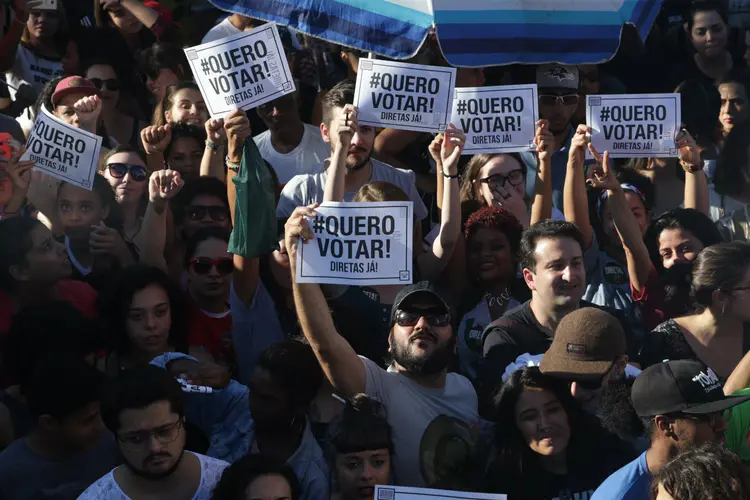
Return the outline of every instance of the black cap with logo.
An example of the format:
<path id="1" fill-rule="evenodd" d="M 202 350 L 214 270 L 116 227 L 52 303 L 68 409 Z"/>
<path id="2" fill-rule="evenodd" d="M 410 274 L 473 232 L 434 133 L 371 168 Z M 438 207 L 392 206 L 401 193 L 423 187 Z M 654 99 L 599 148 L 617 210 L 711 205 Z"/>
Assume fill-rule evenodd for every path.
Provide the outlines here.
<path id="1" fill-rule="evenodd" d="M 394 301 L 391 312 L 391 327 L 395 321 L 397 310 L 407 303 L 417 298 L 421 298 L 433 301 L 441 308 L 453 316 L 450 296 L 447 291 L 429 281 L 422 281 L 415 284 L 409 285 L 401 289 L 397 295 Z"/>
<path id="2" fill-rule="evenodd" d="M 638 375 L 631 390 L 631 399 L 638 416 L 645 417 L 678 413 L 700 415 L 720 412 L 749 400 L 750 396 L 725 396 L 722 387 L 722 383 L 712 369 L 697 361 L 688 360 L 667 361 L 651 366 Z"/>

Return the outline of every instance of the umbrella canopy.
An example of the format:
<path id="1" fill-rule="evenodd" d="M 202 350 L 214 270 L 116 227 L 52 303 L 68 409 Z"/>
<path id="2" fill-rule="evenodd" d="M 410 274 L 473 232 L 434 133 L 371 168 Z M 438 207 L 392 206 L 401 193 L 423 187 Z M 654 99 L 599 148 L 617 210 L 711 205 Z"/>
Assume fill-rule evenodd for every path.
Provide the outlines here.
<path id="1" fill-rule="evenodd" d="M 307 34 L 332 42 L 396 59 L 408 59 L 417 53 L 431 27 L 435 27 L 441 48 L 448 62 L 453 65 L 478 67 L 516 63 L 533 63 L 556 62 L 575 64 L 604 62 L 614 56 L 617 49 L 623 24 L 632 23 L 644 39 L 660 9 L 663 0 L 461 0 L 277 0 L 209 0 L 219 9 L 282 24 Z"/>

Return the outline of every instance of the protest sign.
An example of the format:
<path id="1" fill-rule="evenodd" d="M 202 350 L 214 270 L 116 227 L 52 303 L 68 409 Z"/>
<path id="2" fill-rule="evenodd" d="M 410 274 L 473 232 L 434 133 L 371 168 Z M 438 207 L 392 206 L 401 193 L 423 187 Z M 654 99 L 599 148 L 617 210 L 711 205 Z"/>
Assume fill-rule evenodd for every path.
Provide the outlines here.
<path id="1" fill-rule="evenodd" d="M 300 283 L 317 283 L 359 285 L 411 284 L 413 276 L 412 250 L 413 232 L 413 202 L 404 202 L 371 202 L 365 203 L 343 202 L 326 202 L 316 209 L 316 216 L 308 223 L 314 235 L 313 240 L 299 246 L 295 280 Z"/>
<path id="2" fill-rule="evenodd" d="M 591 142 L 599 152 L 609 151 L 611 157 L 677 157 L 676 137 L 681 125 L 681 107 L 680 94 L 632 94 L 630 95 L 602 95 L 588 96 L 586 109 L 587 125 L 592 129 Z"/>
<path id="3" fill-rule="evenodd" d="M 91 190 L 97 169 L 102 138 L 94 134 L 67 124 L 59 120 L 49 113 L 42 105 L 26 143 L 26 151 L 20 160 L 31 160 L 35 162 L 35 168 L 65 182 Z"/>
<path id="4" fill-rule="evenodd" d="M 536 149 L 533 141 L 538 116 L 537 85 L 522 85 L 468 88 L 455 88 L 451 122 L 466 134 L 466 143 L 462 154 L 470 154 L 528 151 Z"/>
<path id="5" fill-rule="evenodd" d="M 205 100 L 207 108 L 212 116 L 221 117 L 234 109 L 250 109 L 295 91 L 295 86 L 276 25 L 271 22 L 255 29 L 196 46 L 184 49 L 197 83 Z"/>
<path id="6" fill-rule="evenodd" d="M 374 499 L 377 500 L 507 500 L 506 494 L 491 494 L 431 489 L 394 486 L 385 486 L 377 485 L 375 488 Z"/>
<path id="7" fill-rule="evenodd" d="M 456 72 L 455 68 L 417 65 L 388 61 L 361 59 L 358 68 L 354 102 L 358 109 L 359 124 L 380 127 L 427 132 L 441 132 L 445 130 L 449 122 Z"/>

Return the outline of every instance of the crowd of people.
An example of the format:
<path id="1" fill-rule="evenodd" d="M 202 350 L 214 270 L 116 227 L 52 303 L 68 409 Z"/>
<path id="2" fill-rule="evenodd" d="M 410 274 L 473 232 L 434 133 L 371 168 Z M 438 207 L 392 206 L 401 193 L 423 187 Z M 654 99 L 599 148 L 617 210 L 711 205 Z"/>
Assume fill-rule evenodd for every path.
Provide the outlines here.
<path id="1" fill-rule="evenodd" d="M 373 500 L 376 484 L 503 494 L 510 500 L 750 499 L 750 32 L 731 25 L 727 0 L 667 0 L 645 41 L 626 25 L 615 57 L 604 64 L 457 68 L 456 84 L 462 87 L 535 83 L 540 111 L 531 152 L 463 155 L 466 133 L 452 125 L 439 135 L 360 125 L 353 95 L 362 53 L 279 28 L 297 91 L 251 109 L 211 118 L 182 48 L 252 30 L 265 22 L 192 2 L 113 0 L 34 2 L 14 0 L 0 4 L 0 331 L 0 499 Z M 300 246 L 316 240 L 310 224 L 320 203 L 399 201 L 413 204 L 413 284 L 354 286 L 297 283 L 295 275 Z M 584 102 L 590 94 L 680 93 L 682 122 L 675 140 L 676 157 L 616 159 L 592 146 Z M 21 159 L 35 119 L 43 112 L 103 139 L 99 169 L 89 190 L 57 179 Z M 447 66 L 434 35 L 409 62 Z"/>

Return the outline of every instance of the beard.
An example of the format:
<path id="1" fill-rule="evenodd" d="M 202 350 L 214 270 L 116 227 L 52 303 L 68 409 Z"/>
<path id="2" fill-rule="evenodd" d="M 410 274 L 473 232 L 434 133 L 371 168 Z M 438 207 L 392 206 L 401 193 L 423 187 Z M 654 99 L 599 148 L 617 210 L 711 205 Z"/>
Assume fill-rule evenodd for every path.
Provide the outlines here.
<path id="1" fill-rule="evenodd" d="M 163 479 L 174 473 L 178 466 L 179 466 L 184 455 L 184 447 L 177 460 L 168 470 L 157 473 L 153 473 L 137 467 L 126 459 L 125 457 L 121 455 L 122 461 L 133 474 L 141 478 L 148 480 L 154 480 L 154 481 Z"/>
<path id="2" fill-rule="evenodd" d="M 445 344 L 437 346 L 433 352 L 427 355 L 416 355 L 409 350 L 409 344 L 407 340 L 406 346 L 395 343 L 391 343 L 392 359 L 412 375 L 435 375 L 445 369 L 452 360 L 454 349 L 453 342 L 449 342 Z"/>
<path id="3" fill-rule="evenodd" d="M 361 169 L 367 165 L 370 162 L 372 154 L 372 149 L 367 155 L 364 160 L 353 165 L 346 164 L 346 169 L 350 171 L 357 171 Z"/>
<path id="4" fill-rule="evenodd" d="M 601 397 L 598 415 L 603 427 L 610 432 L 627 441 L 634 440 L 643 435 L 643 426 L 630 401 L 630 390 L 635 380 L 633 376 L 616 380 L 612 380 L 605 389 Z"/>

